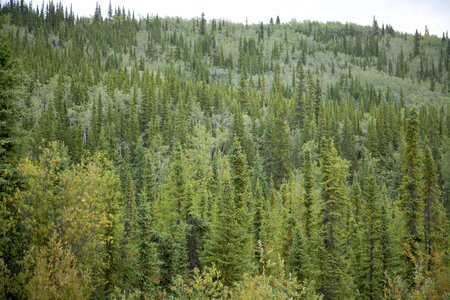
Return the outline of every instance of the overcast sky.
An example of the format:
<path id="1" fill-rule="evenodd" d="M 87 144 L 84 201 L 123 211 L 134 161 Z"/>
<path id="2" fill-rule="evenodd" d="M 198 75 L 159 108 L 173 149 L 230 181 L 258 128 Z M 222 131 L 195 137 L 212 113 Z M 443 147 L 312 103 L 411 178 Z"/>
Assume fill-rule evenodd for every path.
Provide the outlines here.
<path id="1" fill-rule="evenodd" d="M 412 33 L 417 29 L 423 34 L 426 24 L 430 32 L 439 36 L 450 28 L 450 0 L 379 0 L 375 1 L 357 0 L 274 0 L 268 1 L 224 0 L 220 1 L 204 0 L 160 0 L 156 1 L 134 0 L 121 1 L 117 0 L 111 0 L 113 8 L 118 6 L 135 11 L 136 16 L 156 15 L 165 16 L 177 16 L 189 19 L 200 16 L 203 11 L 207 19 L 222 18 L 236 22 L 246 23 L 246 17 L 249 23 L 269 22 L 271 16 L 275 19 L 278 14 L 282 22 L 288 22 L 293 19 L 299 21 L 308 20 L 349 22 L 364 25 L 371 25 L 375 15 L 380 27 L 382 23 L 393 25 L 395 30 Z M 92 0 L 60 0 L 64 5 L 72 3 L 75 14 L 86 16 L 93 15 L 96 1 Z M 110 0 L 98 0 L 105 17 Z M 35 0 L 33 5 L 41 5 L 41 0 Z"/>

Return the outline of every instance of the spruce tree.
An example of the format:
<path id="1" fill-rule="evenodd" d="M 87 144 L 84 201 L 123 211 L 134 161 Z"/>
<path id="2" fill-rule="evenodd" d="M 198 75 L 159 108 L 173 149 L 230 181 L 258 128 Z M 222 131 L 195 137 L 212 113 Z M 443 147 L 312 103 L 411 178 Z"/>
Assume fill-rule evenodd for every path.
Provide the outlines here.
<path id="1" fill-rule="evenodd" d="M 417 110 L 413 109 L 407 122 L 405 136 L 405 143 L 403 155 L 403 179 L 399 191 L 400 203 L 400 208 L 403 215 L 404 229 L 404 235 L 402 242 L 411 250 L 413 255 L 417 255 L 418 247 L 422 240 L 420 229 L 420 225 L 422 221 L 422 200 L 420 196 L 422 190 L 420 168 L 420 155 L 418 143 L 419 141 L 419 123 L 416 111 Z M 406 261 L 406 271 L 405 276 L 408 283 L 413 284 L 414 268 L 413 264 L 408 257 L 404 257 Z"/>
<path id="2" fill-rule="evenodd" d="M 417 30 L 418 29 L 416 29 L 414 37 L 413 55 L 414 58 L 420 54 L 420 41 L 421 37 Z"/>
<path id="3" fill-rule="evenodd" d="M 303 105 L 304 101 L 303 99 L 305 92 L 305 76 L 302 63 L 301 64 L 300 59 L 297 66 L 297 76 L 296 89 L 295 116 L 296 122 L 299 127 L 302 127 L 303 123 L 304 109 Z"/>
<path id="4" fill-rule="evenodd" d="M 380 243 L 381 239 L 381 225 L 380 221 L 381 217 L 380 212 L 380 202 L 379 189 L 372 171 L 367 181 L 367 186 L 365 196 L 366 200 L 364 210 L 364 217 L 365 221 L 363 226 L 364 230 L 363 239 L 364 248 L 365 248 L 363 260 L 365 263 L 362 270 L 364 283 L 364 289 L 360 291 L 365 298 L 372 299 L 378 299 L 382 297 L 383 293 L 383 277 L 382 250 Z"/>
<path id="5" fill-rule="evenodd" d="M 106 201 L 105 206 L 106 224 L 103 235 L 105 240 L 103 240 L 104 246 L 102 260 L 101 278 L 103 290 L 98 292 L 100 292 L 101 297 L 110 297 L 121 284 L 119 280 L 121 273 L 122 265 L 120 256 L 123 233 L 119 200 L 119 192 L 117 191 L 118 187 L 115 187 L 116 191 L 111 191 L 111 198 Z"/>
<path id="6" fill-rule="evenodd" d="M 217 214 L 213 219 L 212 227 L 205 245 L 204 255 L 206 264 L 214 266 L 219 270 L 225 284 L 230 284 L 242 278 L 243 273 L 247 271 L 250 260 L 249 253 L 250 244 L 246 242 L 248 234 L 245 227 L 241 226 L 242 218 L 240 204 L 237 204 L 233 198 L 235 198 L 232 183 L 228 169 L 225 165 L 221 171 L 221 177 L 219 185 L 220 193 L 217 206 Z"/>
<path id="7" fill-rule="evenodd" d="M 440 191 L 438 181 L 438 176 L 437 169 L 430 147 L 426 146 L 424 150 L 423 161 L 422 165 L 423 169 L 422 173 L 423 179 L 423 187 L 422 196 L 424 204 L 424 227 L 423 229 L 424 233 L 425 253 L 430 257 L 438 252 L 441 252 L 448 248 L 445 236 L 445 232 L 446 228 L 445 223 L 444 209 L 439 199 L 440 197 Z M 428 270 L 431 270 L 431 260 L 429 260 Z"/>
<path id="8" fill-rule="evenodd" d="M 298 224 L 295 228 L 294 233 L 292 244 L 292 249 L 290 255 L 288 259 L 288 265 L 291 272 L 297 276 L 299 280 L 310 279 L 309 276 L 312 269 L 311 260 L 308 253 L 308 240 L 303 236 L 301 228 Z"/>
<path id="9" fill-rule="evenodd" d="M 250 227 L 252 222 L 250 213 L 251 197 L 249 187 L 249 172 L 247 167 L 247 163 L 240 144 L 238 140 L 235 138 L 229 154 L 229 161 L 231 172 L 231 182 L 233 190 L 232 196 L 235 205 L 237 221 L 241 231 L 240 242 L 242 248 L 242 259 L 243 267 L 248 267 L 248 263 L 250 259 L 252 243 L 252 239 Z"/>
<path id="10" fill-rule="evenodd" d="M 321 168 L 322 178 L 321 182 L 322 214 L 322 222 L 321 237 L 323 241 L 324 257 L 317 258 L 323 261 L 324 268 L 319 276 L 319 280 L 321 285 L 320 289 L 326 298 L 344 298 L 348 296 L 349 290 L 349 286 L 344 283 L 349 280 L 345 270 L 348 264 L 345 234 L 346 230 L 344 216 L 349 204 L 347 195 L 348 189 L 346 179 L 348 175 L 347 166 L 347 162 L 341 159 L 338 155 L 332 140 L 324 140 L 324 144 L 321 155 Z"/>
<path id="11" fill-rule="evenodd" d="M 20 78 L 17 71 L 17 62 L 13 57 L 9 42 L 3 34 L 3 19 L 0 19 L 0 109 L 0 197 L 1 201 L 4 201 L 5 197 L 12 194 L 14 188 L 16 175 L 15 165 L 19 142 L 18 135 L 18 128 L 16 120 L 16 116 L 18 112 L 17 103 L 19 94 L 17 93 L 20 86 Z"/>
<path id="12" fill-rule="evenodd" d="M 0 283 L 0 293 L 8 288 L 8 281 L 7 274 L 15 275 L 20 270 L 19 261 L 22 254 L 21 245 L 21 236 L 19 220 L 20 211 L 12 197 L 19 179 L 16 165 L 20 142 L 17 118 L 18 110 L 17 104 L 19 95 L 18 92 L 21 86 L 17 61 L 13 58 L 13 54 L 10 43 L 3 33 L 3 25 L 4 21 L 3 16 L 0 16 L 0 133 L 0 228 L 2 228 L 0 235 L 0 267 L 2 271 Z"/>
<path id="13" fill-rule="evenodd" d="M 304 164 L 304 210 L 303 217 L 304 231 L 307 239 L 310 239 L 312 235 L 314 221 L 313 218 L 313 201 L 314 203 L 313 192 L 314 182 L 311 157 L 310 149 L 306 153 Z"/>
<path id="14" fill-rule="evenodd" d="M 153 217 L 146 189 L 144 188 L 137 198 L 139 198 L 137 210 L 137 228 L 138 266 L 138 284 L 139 288 L 145 296 L 150 296 L 153 291 L 157 288 L 159 281 L 159 263 L 155 244 L 153 241 L 153 227 L 154 223 L 152 219 Z"/>
<path id="15" fill-rule="evenodd" d="M 359 224 L 361 219 L 362 209 L 362 200 L 361 189 L 359 183 L 358 178 L 356 173 L 354 173 L 353 178 L 353 182 L 351 187 L 350 198 L 351 202 L 352 214 L 357 224 L 358 223 Z"/>
<path id="16" fill-rule="evenodd" d="M 262 220 L 264 214 L 265 206 L 265 198 L 264 198 L 262 189 L 260 184 L 259 179 L 256 179 L 256 183 L 255 192 L 253 198 L 253 206 L 252 204 L 253 210 L 253 228 L 255 240 L 257 242 L 261 240 Z"/>

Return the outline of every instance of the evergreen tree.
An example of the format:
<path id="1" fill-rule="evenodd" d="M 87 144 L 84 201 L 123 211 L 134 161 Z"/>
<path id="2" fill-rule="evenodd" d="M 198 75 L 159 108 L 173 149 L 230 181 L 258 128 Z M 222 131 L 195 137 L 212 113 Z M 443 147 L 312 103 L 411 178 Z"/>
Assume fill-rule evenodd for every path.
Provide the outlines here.
<path id="1" fill-rule="evenodd" d="M 383 198 L 381 204 L 381 218 L 380 231 L 381 229 L 380 243 L 382 255 L 382 264 L 384 276 L 384 287 L 387 287 L 388 278 L 390 278 L 394 272 L 396 268 L 394 268 L 396 259 L 396 255 L 394 247 L 392 224 L 392 214 L 390 214 L 390 206 L 388 202 L 387 192 L 384 186 L 382 196 Z"/>
<path id="2" fill-rule="evenodd" d="M 444 232 L 446 231 L 445 218 L 443 215 L 444 209 L 439 199 L 440 195 L 437 170 L 430 147 L 426 146 L 424 150 L 423 161 L 422 165 L 423 187 L 422 197 L 424 202 L 424 234 L 425 252 L 430 258 L 437 252 L 445 251 L 447 244 Z M 429 260 L 428 270 L 431 270 L 431 260 Z"/>
<path id="3" fill-rule="evenodd" d="M 242 220 L 241 212 L 233 197 L 234 192 L 232 185 L 232 180 L 226 167 L 221 170 L 221 179 L 219 184 L 220 192 L 220 196 L 218 200 L 217 211 L 217 216 L 214 217 L 212 227 L 205 248 L 205 259 L 208 264 L 216 266 L 222 276 L 224 283 L 230 284 L 242 278 L 243 273 L 247 271 L 247 267 L 250 261 L 249 256 L 249 244 L 244 242 L 245 238 L 248 234 L 244 228 L 239 224 Z"/>
<path id="4" fill-rule="evenodd" d="M 79 162 L 80 162 L 83 155 L 84 145 L 83 136 L 84 134 L 82 125 L 81 118 L 80 118 L 77 123 L 77 127 L 74 131 L 75 135 L 73 139 L 73 157 L 74 161 Z"/>
<path id="5" fill-rule="evenodd" d="M 364 236 L 363 241 L 365 250 L 363 259 L 365 263 L 361 271 L 363 271 L 364 289 L 360 291 L 365 298 L 374 299 L 378 299 L 382 297 L 383 293 L 383 278 L 382 249 L 380 246 L 381 236 L 381 225 L 380 221 L 381 217 L 380 212 L 380 201 L 379 190 L 373 171 L 367 181 L 367 186 L 365 196 L 366 199 L 364 211 Z"/>
<path id="6" fill-rule="evenodd" d="M 426 44 L 420 36 L 395 32 L 391 25 L 378 26 L 376 18 L 370 28 L 352 24 L 310 22 L 282 24 L 277 16 L 267 24 L 237 24 L 223 20 L 212 20 L 210 26 L 204 15 L 192 20 L 150 16 L 135 18 L 134 12 L 109 5 L 105 21 L 97 4 L 92 18 L 75 17 L 73 10 L 51 2 L 35 8 L 23 1 L 8 1 L 0 5 L 0 17 L 10 24 L 0 29 L 0 298 L 165 298 L 314 298 L 317 291 L 326 299 L 378 298 L 435 299 L 448 295 L 448 211 L 450 190 L 450 113 L 448 102 L 450 42 L 445 33 L 441 40 L 426 33 Z M 421 106 L 420 111 L 411 112 L 411 101 Z M 293 279 L 286 279 L 286 270 L 293 273 Z M 19 65 L 13 58 L 26 57 Z M 391 83 L 387 75 L 398 76 Z M 349 166 L 354 175 L 348 180 Z"/>
<path id="7" fill-rule="evenodd" d="M 150 206 L 151 204 L 148 199 L 146 189 L 144 188 L 138 197 L 139 198 L 137 212 L 137 217 L 138 231 L 137 235 L 138 251 L 138 285 L 140 290 L 142 291 L 144 295 L 149 296 L 154 292 L 158 285 L 159 281 L 159 264 L 155 244 L 153 241 L 153 228 L 152 214 Z"/>
<path id="8" fill-rule="evenodd" d="M 418 29 L 416 29 L 414 37 L 413 53 L 413 57 L 415 57 L 419 55 L 420 53 L 420 41 L 421 37 L 417 30 Z"/>
<path id="9" fill-rule="evenodd" d="M 18 110 L 17 104 L 19 95 L 18 92 L 21 86 L 17 62 L 14 58 L 10 44 L 3 32 L 4 18 L 0 15 L 0 133 L 0 226 L 2 229 L 0 233 L 0 263 L 5 273 L 0 274 L 4 279 L 0 280 L 0 294 L 2 291 L 2 285 L 6 285 L 6 274 L 11 272 L 13 276 L 19 269 L 18 263 L 21 255 L 20 245 L 21 241 L 19 226 L 19 217 L 20 211 L 11 197 L 14 193 L 18 180 L 18 173 L 16 168 L 17 156 L 19 152 L 20 142 L 17 118 Z"/>
<path id="10" fill-rule="evenodd" d="M 256 243 L 257 242 L 261 240 L 262 220 L 264 214 L 265 206 L 265 201 L 259 179 L 256 179 L 256 184 L 255 188 L 253 205 L 252 205 L 254 213 L 253 220 L 253 227 L 255 239 Z"/>
<path id="11" fill-rule="evenodd" d="M 314 201 L 313 196 L 313 190 L 314 182 L 312 166 L 311 155 L 310 151 L 307 151 L 304 163 L 304 216 L 303 214 L 304 231 L 307 239 L 311 239 L 314 221 L 313 218 L 313 205 Z"/>
<path id="12" fill-rule="evenodd" d="M 205 35 L 206 33 L 206 23 L 205 14 L 203 13 L 201 14 L 200 27 L 200 33 L 201 35 Z"/>
<path id="13" fill-rule="evenodd" d="M 354 173 L 353 178 L 353 182 L 351 187 L 350 196 L 352 211 L 353 209 L 352 214 L 357 224 L 359 224 L 361 220 L 362 208 L 362 200 L 361 189 L 359 183 L 358 178 L 356 173 Z"/>
<path id="14" fill-rule="evenodd" d="M 304 98 L 303 100 L 305 89 L 305 75 L 303 70 L 303 66 L 299 60 L 299 62 L 297 68 L 297 74 L 296 91 L 296 95 L 295 116 L 297 125 L 301 127 L 303 124 L 304 106 L 303 108 Z"/>
<path id="15" fill-rule="evenodd" d="M 290 254 L 288 264 L 291 271 L 301 280 L 309 279 L 309 274 L 312 270 L 312 266 L 310 262 L 310 258 L 308 254 L 308 244 L 307 246 L 308 241 L 303 236 L 300 226 L 297 225 L 295 228 L 294 233 L 292 245 L 292 250 Z"/>
<path id="16" fill-rule="evenodd" d="M 120 255 L 121 239 L 123 233 L 123 229 L 121 226 L 121 217 L 118 199 L 119 194 L 117 192 L 109 199 L 107 199 L 106 206 L 106 225 L 104 231 L 104 243 L 102 267 L 101 271 L 102 275 L 103 291 L 101 291 L 102 297 L 110 297 L 120 285 L 119 278 L 121 271 L 122 264 Z"/>
<path id="17" fill-rule="evenodd" d="M 346 162 L 339 157 L 332 141 L 328 140 L 323 147 L 321 155 L 321 168 L 322 178 L 321 182 L 322 214 L 322 226 L 321 233 L 325 252 L 323 257 L 318 256 L 324 265 L 324 268 L 319 276 L 321 288 L 319 290 L 323 293 L 325 297 L 334 298 L 342 298 L 347 296 L 349 291 L 345 282 L 349 280 L 345 271 L 347 266 L 345 232 L 346 230 L 345 225 L 344 214 L 348 205 L 347 191 L 348 189 L 346 181 L 348 174 L 347 170 L 348 166 Z"/>
<path id="18" fill-rule="evenodd" d="M 275 185 L 277 188 L 281 184 L 283 179 L 284 179 L 288 176 L 290 168 L 289 151 L 290 153 L 289 134 L 289 128 L 285 118 L 284 112 L 284 108 L 280 108 L 275 117 L 273 130 L 274 136 L 273 134 L 271 142 L 273 165 L 274 168 L 272 173 Z"/>
<path id="19" fill-rule="evenodd" d="M 416 255 L 418 250 L 417 247 L 422 241 L 419 227 L 422 221 L 422 203 L 420 195 L 422 189 L 420 169 L 420 156 L 418 144 L 419 140 L 419 123 L 415 109 L 413 109 L 406 124 L 405 141 L 403 156 L 403 177 L 399 192 L 400 192 L 400 207 L 404 217 L 403 221 L 405 226 L 404 230 L 405 234 L 403 238 L 403 243 Z M 411 285 L 413 282 L 413 266 L 409 260 L 407 258 L 406 279 Z"/>
<path id="20" fill-rule="evenodd" d="M 237 223 L 240 228 L 241 232 L 239 239 L 242 254 L 242 267 L 247 267 L 250 260 L 252 242 L 252 238 L 250 234 L 251 222 L 252 222 L 250 213 L 251 205 L 251 196 L 249 188 L 249 174 L 245 157 L 242 151 L 239 141 L 235 138 L 229 154 L 229 161 L 231 172 L 232 195 L 236 212 Z"/>

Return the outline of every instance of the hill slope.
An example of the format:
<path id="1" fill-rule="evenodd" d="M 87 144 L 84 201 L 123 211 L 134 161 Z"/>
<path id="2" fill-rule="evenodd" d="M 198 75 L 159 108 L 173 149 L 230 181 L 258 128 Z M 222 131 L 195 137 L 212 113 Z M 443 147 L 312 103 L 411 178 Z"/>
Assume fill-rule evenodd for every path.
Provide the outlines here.
<path id="1" fill-rule="evenodd" d="M 35 8 L 13 0 L 0 8 L 3 19 L 0 79 L 2 103 L 0 149 L 2 167 L 0 220 L 0 291 L 11 298 L 71 298 L 222 298 L 318 298 L 334 299 L 398 297 L 443 298 L 449 293 L 448 213 L 450 190 L 450 38 L 402 34 L 385 24 L 368 27 L 330 22 L 325 24 L 311 21 L 246 25 L 221 20 L 162 18 L 153 15 L 137 20 L 132 12 L 110 7 L 104 19 L 98 6 L 92 18 L 79 18 L 58 3 Z"/>

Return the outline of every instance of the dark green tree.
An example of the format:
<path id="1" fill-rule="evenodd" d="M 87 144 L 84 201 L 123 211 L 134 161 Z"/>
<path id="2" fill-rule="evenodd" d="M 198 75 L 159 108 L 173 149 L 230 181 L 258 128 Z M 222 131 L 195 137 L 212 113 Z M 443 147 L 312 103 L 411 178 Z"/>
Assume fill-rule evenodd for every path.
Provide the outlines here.
<path id="1" fill-rule="evenodd" d="M 330 140 L 325 140 L 321 154 L 321 171 L 322 175 L 321 186 L 322 210 L 322 227 L 321 231 L 325 253 L 323 257 L 318 256 L 324 265 L 324 268 L 319 276 L 320 285 L 320 289 L 326 297 L 333 298 L 345 298 L 349 293 L 349 286 L 344 283 L 349 281 L 348 276 L 345 271 L 348 263 L 347 258 L 347 250 L 345 234 L 346 230 L 346 223 L 344 219 L 345 213 L 349 204 L 348 196 L 348 188 L 347 184 L 348 168 L 347 162 L 339 157 L 332 141 Z"/>
<path id="2" fill-rule="evenodd" d="M 290 271 L 297 276 L 299 280 L 309 279 L 310 272 L 312 271 L 311 259 L 308 254 L 308 240 L 303 236 L 301 228 L 298 224 L 295 228 L 294 233 L 292 244 L 292 249 L 289 258 L 288 263 Z"/>
<path id="3" fill-rule="evenodd" d="M 217 215 L 213 217 L 213 224 L 206 243 L 204 256 L 207 264 L 211 265 L 215 265 L 220 272 L 224 282 L 230 284 L 242 278 L 243 273 L 247 271 L 250 260 L 250 247 L 247 229 L 240 224 L 242 221 L 242 204 L 235 201 L 236 193 L 233 189 L 232 182 L 229 172 L 225 166 L 221 171 L 222 177 L 219 184 L 220 192 L 217 207 Z"/>
<path id="4" fill-rule="evenodd" d="M 376 182 L 375 175 L 372 171 L 367 180 L 367 185 L 365 195 L 366 200 L 364 210 L 364 217 L 365 221 L 363 227 L 364 231 L 363 235 L 364 255 L 363 259 L 364 263 L 361 276 L 364 283 L 364 288 L 360 292 L 365 298 L 372 299 L 378 299 L 382 297 L 383 293 L 383 278 L 382 249 L 380 244 L 382 232 L 381 225 L 381 218 L 380 203 L 379 188 Z"/>
<path id="5" fill-rule="evenodd" d="M 419 55 L 420 53 L 420 41 L 421 37 L 417 30 L 418 29 L 416 29 L 414 37 L 413 52 L 413 57 L 415 57 Z"/>
<path id="6" fill-rule="evenodd" d="M 17 118 L 19 112 L 18 108 L 19 92 L 21 85 L 21 79 L 18 70 L 18 63 L 14 58 L 10 43 L 3 33 L 4 16 L 0 16 L 0 133 L 0 226 L 2 229 L 0 233 L 0 265 L 2 270 L 0 276 L 0 293 L 4 293 L 5 300 L 9 296 L 8 288 L 9 275 L 16 275 L 20 269 L 19 262 L 22 255 L 21 245 L 20 214 L 19 207 L 12 197 L 18 184 L 17 159 L 20 149 L 21 143 Z"/>
<path id="7" fill-rule="evenodd" d="M 438 181 L 438 177 L 437 168 L 430 147 L 426 146 L 424 150 L 422 167 L 423 187 L 422 197 L 424 202 L 424 234 L 425 252 L 430 258 L 437 252 L 441 253 L 447 248 L 447 244 L 445 236 L 445 232 L 446 230 L 444 213 L 445 211 L 440 201 L 440 191 Z M 428 270 L 431 270 L 431 260 L 429 260 Z"/>
<path id="8" fill-rule="evenodd" d="M 147 195 L 146 189 L 144 188 L 138 197 L 137 218 L 137 222 L 138 228 L 137 232 L 138 254 L 138 285 L 140 290 L 149 298 L 158 286 L 159 282 L 159 262 L 156 249 L 156 246 L 153 240 L 153 234 L 154 236 L 153 227 L 154 223 L 152 219 L 153 217 L 150 205 L 151 205 Z"/>
<path id="9" fill-rule="evenodd" d="M 422 241 L 422 237 L 420 231 L 420 225 L 422 221 L 422 204 L 421 193 L 422 189 L 420 167 L 420 153 L 418 144 L 419 142 L 419 123 L 415 107 L 411 112 L 406 124 L 405 135 L 405 142 L 403 154 L 403 179 L 399 191 L 400 195 L 400 209 L 403 214 L 404 230 L 405 235 L 401 241 L 411 250 L 413 255 L 417 255 L 417 247 Z M 405 257 L 407 263 L 405 279 L 411 284 L 413 283 L 413 271 L 414 267 L 411 261 Z"/>

